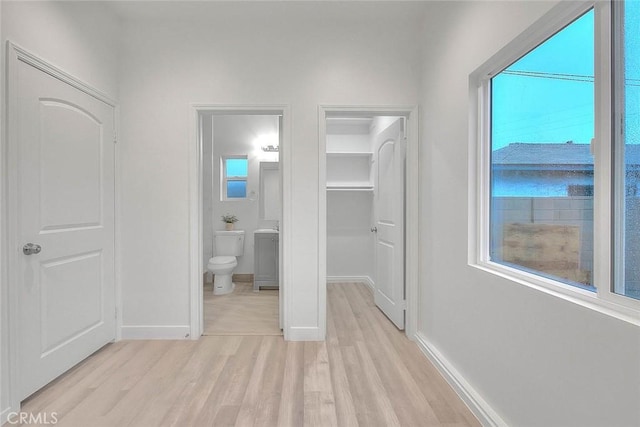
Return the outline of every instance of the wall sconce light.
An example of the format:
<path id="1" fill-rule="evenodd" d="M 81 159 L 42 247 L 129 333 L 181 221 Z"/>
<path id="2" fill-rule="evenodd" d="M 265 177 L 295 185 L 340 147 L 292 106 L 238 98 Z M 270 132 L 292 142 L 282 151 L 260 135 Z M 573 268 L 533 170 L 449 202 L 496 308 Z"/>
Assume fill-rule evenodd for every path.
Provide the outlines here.
<path id="1" fill-rule="evenodd" d="M 272 133 L 270 134 L 262 134 L 257 136 L 254 141 L 254 147 L 259 150 L 265 153 L 279 153 L 279 138 L 277 133 Z"/>

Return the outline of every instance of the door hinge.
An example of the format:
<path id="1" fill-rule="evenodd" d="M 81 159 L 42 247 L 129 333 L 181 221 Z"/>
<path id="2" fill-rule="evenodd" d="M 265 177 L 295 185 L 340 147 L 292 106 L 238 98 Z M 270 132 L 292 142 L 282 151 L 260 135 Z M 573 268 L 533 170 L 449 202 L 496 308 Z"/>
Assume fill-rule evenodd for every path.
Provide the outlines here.
<path id="1" fill-rule="evenodd" d="M 113 142 L 116 143 L 118 142 L 117 137 L 117 133 L 114 129 L 113 138 Z"/>
<path id="2" fill-rule="evenodd" d="M 401 309 L 406 310 L 407 308 L 407 302 L 408 301 L 404 300 L 400 302 L 400 305 Z"/>

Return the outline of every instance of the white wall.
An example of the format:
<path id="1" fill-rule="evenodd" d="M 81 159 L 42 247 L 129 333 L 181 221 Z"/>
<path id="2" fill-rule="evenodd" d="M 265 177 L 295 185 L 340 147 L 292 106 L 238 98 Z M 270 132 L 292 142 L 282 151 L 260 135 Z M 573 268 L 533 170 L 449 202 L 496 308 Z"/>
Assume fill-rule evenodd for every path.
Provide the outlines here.
<path id="1" fill-rule="evenodd" d="M 233 272 L 237 274 L 252 274 L 254 270 L 254 245 L 253 232 L 260 228 L 274 228 L 278 221 L 260 221 L 259 214 L 260 195 L 259 174 L 260 161 L 278 161 L 278 153 L 266 153 L 261 150 L 256 140 L 262 135 L 278 135 L 278 116 L 260 115 L 214 115 L 210 122 L 213 126 L 213 138 L 209 141 L 213 149 L 211 157 L 204 159 L 206 174 L 212 177 L 211 193 L 205 195 L 205 200 L 209 198 L 212 208 L 211 212 L 203 218 L 203 222 L 208 222 L 211 230 L 225 230 L 225 225 L 221 220 L 221 216 L 227 214 L 235 215 L 239 220 L 235 225 L 235 229 L 245 230 L 245 238 L 244 255 L 238 258 L 238 265 Z M 220 158 L 227 155 L 248 155 L 247 199 L 222 201 L 220 193 L 221 185 Z M 204 265 L 205 269 L 209 258 L 215 254 L 212 231 L 205 235 L 203 241 L 205 256 Z M 210 171 L 213 164 L 213 172 Z"/>
<path id="2" fill-rule="evenodd" d="M 327 191 L 327 276 L 328 280 L 352 277 L 374 279 L 374 241 L 370 229 L 372 225 L 373 192 L 363 191 Z M 327 152 L 366 152 L 371 151 L 370 123 L 357 123 L 352 125 L 328 121 L 327 126 L 326 148 Z M 331 172 L 332 165 L 331 159 L 327 158 L 327 175 L 341 176 L 338 170 Z M 333 166 L 340 168 L 348 168 L 352 166 L 344 161 Z"/>
<path id="3" fill-rule="evenodd" d="M 374 241 L 370 229 L 372 225 L 373 193 L 362 191 L 327 191 L 327 279 L 356 277 L 361 278 L 368 278 L 374 281 L 375 272 L 374 267 Z"/>
<path id="4" fill-rule="evenodd" d="M 510 426 L 631 426 L 640 424 L 640 330 L 632 325 L 467 266 L 468 158 L 468 75 L 551 7 L 550 2 L 452 2 L 436 4 L 426 22 L 422 39 L 425 48 L 421 99 L 422 119 L 422 259 L 419 331 Z"/>
<path id="5" fill-rule="evenodd" d="M 118 4 L 138 17 L 125 23 L 122 34 L 124 39 L 120 77 L 122 153 L 123 207 L 122 275 L 125 325 L 185 325 L 189 324 L 188 250 L 189 246 L 188 189 L 188 153 L 193 142 L 190 138 L 189 104 L 193 102 L 224 104 L 285 104 L 291 106 L 292 134 L 292 223 L 287 225 L 293 236 L 290 249 L 292 256 L 290 332 L 294 336 L 307 339 L 322 338 L 323 325 L 319 325 L 318 296 L 325 284 L 318 282 L 318 105 L 412 105 L 418 102 L 419 46 L 415 43 L 425 3 L 307 2 L 196 2 L 187 4 L 142 2 Z M 157 11 L 171 9 L 167 21 L 158 20 Z"/>
<path id="6" fill-rule="evenodd" d="M 117 99 L 117 82 L 119 21 L 111 9 L 99 3 L 53 2 L 15 2 L 2 0 L 0 4 L 1 16 L 1 69 L 5 71 L 6 43 L 7 39 L 85 82 L 114 99 Z M 8 284 L 4 275 L 6 271 L 3 267 L 2 285 L 0 295 L 0 316 L 2 328 L 0 387 L 0 413 L 10 405 L 18 402 L 11 402 L 8 395 L 7 334 L 6 325 L 7 305 L 6 293 Z M 6 170 L 3 163 L 0 181 L 4 187 Z M 4 193 L 0 212 L 5 213 Z M 3 140 L 2 149 L 3 159 L 6 145 Z M 4 86 L 5 82 L 3 71 L 0 80 Z"/>
<path id="7" fill-rule="evenodd" d="M 110 7 L 100 2 L 24 1 L 10 1 L 2 0 L 3 16 L 3 40 L 9 40 L 98 89 L 115 100 L 118 86 L 117 81 L 119 35 L 119 20 Z"/>
<path id="8" fill-rule="evenodd" d="M 7 304 L 8 298 L 7 262 L 6 261 L 7 246 L 4 238 L 0 238 L 0 424 L 2 424 L 7 416 L 7 412 L 11 410 L 12 400 L 9 395 L 9 381 L 8 377 L 9 371 L 8 320 Z M 3 138 L 5 126 L 5 104 L 3 101 L 0 105 L 0 165 L 2 165 L 0 177 L 0 200 L 7 200 L 4 167 L 6 160 L 5 144 Z M 7 235 L 6 217 L 4 203 L 0 201 L 0 235 L 3 236 Z M 5 76 L 3 59 L 0 59 L 0 99 L 4 99 L 5 90 L 4 86 Z M 0 2 L 0 43 L 4 42 L 3 33 L 3 8 Z M 0 57 L 5 58 L 4 52 L 0 46 Z"/>

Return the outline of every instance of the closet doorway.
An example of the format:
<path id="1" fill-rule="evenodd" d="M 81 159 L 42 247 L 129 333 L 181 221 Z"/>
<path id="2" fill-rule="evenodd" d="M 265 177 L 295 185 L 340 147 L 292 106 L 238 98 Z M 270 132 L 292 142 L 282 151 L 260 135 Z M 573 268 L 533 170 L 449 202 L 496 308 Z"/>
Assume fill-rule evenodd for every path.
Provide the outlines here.
<path id="1" fill-rule="evenodd" d="M 400 329 L 405 329 L 405 314 L 411 293 L 407 288 L 407 247 L 415 242 L 407 240 L 407 202 L 406 198 L 408 122 L 411 111 L 369 112 L 348 110 L 324 111 L 323 153 L 326 190 L 325 195 L 326 210 L 325 233 L 326 279 L 331 291 L 340 292 L 340 287 L 356 283 L 365 283 L 372 292 L 376 306 Z"/>

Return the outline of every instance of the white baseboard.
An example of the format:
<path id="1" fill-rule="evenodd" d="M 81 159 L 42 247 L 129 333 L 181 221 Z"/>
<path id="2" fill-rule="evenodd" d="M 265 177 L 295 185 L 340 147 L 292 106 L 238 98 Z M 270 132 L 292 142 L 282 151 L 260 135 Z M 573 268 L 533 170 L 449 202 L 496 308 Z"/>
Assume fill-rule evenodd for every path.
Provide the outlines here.
<path id="1" fill-rule="evenodd" d="M 134 325 L 130 326 L 124 325 L 122 328 L 121 338 L 124 340 L 174 340 L 190 339 L 190 325 L 170 325 L 140 326 Z"/>
<path id="2" fill-rule="evenodd" d="M 0 413 L 0 426 L 4 426 L 3 425 L 8 422 L 9 415 L 18 413 L 20 410 L 20 406 L 16 407 L 18 408 L 10 407 L 3 409 Z M 15 418 L 15 416 L 11 418 Z"/>
<path id="3" fill-rule="evenodd" d="M 415 342 L 426 356 L 435 366 L 440 372 L 449 384 L 477 418 L 483 426 L 500 427 L 506 427 L 507 424 L 498 414 L 464 378 L 446 358 L 427 340 L 425 336 L 418 332 L 415 336 Z"/>
<path id="4" fill-rule="evenodd" d="M 285 333 L 285 340 L 290 341 L 322 341 L 326 338 L 319 327 L 290 327 Z"/>
<path id="5" fill-rule="evenodd" d="M 327 276 L 327 283 L 363 283 L 367 285 L 372 291 L 375 285 L 373 280 L 368 276 Z"/>

